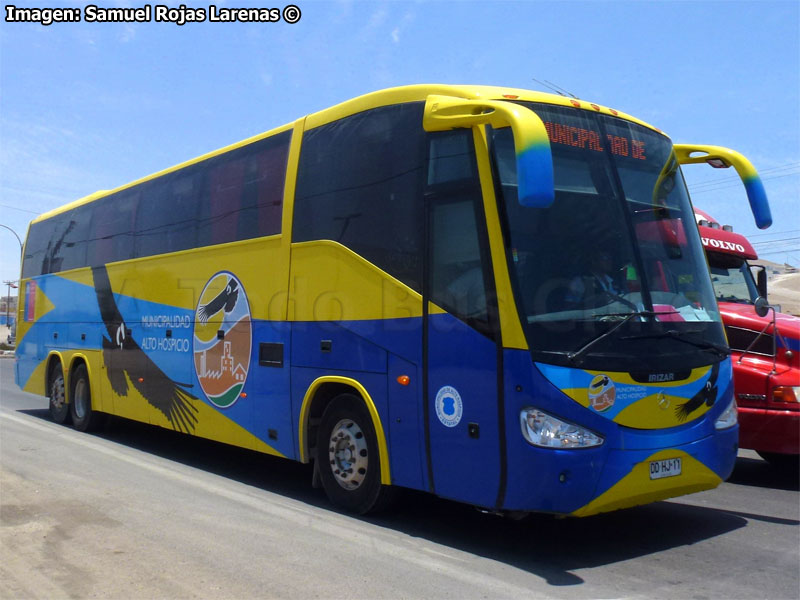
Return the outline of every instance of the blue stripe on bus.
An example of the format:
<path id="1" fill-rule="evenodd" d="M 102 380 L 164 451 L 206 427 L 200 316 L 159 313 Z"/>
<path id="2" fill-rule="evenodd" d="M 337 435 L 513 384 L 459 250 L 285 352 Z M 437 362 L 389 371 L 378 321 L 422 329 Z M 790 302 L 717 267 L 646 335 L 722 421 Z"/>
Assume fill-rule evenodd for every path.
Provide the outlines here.
<path id="1" fill-rule="evenodd" d="M 391 456 L 406 455 L 404 464 L 393 463 L 393 483 L 424 490 L 426 484 L 421 405 L 422 317 L 391 320 L 298 323 L 254 321 L 249 372 L 244 389 L 246 396 L 219 412 L 286 456 L 299 458 L 295 429 L 305 391 L 317 376 L 345 373 L 366 386 L 384 423 Z M 725 402 L 719 400 L 705 419 L 662 431 L 638 431 L 621 427 L 575 402 L 565 402 L 563 391 L 533 366 L 528 351 L 507 349 L 504 353 L 508 481 L 504 508 L 564 512 L 576 510 L 610 488 L 630 470 L 632 462 L 645 459 L 656 448 L 677 448 L 698 440 L 712 440 L 714 418 L 724 409 Z M 90 333 L 84 347 L 99 350 L 106 330 L 102 324 L 93 287 L 52 276 L 39 280 L 41 290 L 55 307 L 40 318 L 20 342 L 21 358 L 18 367 L 25 382 L 43 357 L 32 356 L 38 342 L 73 320 Z M 118 306 L 136 341 L 171 379 L 192 384 L 192 391 L 204 400 L 190 352 L 148 350 L 147 337 L 161 338 L 164 327 L 142 324 L 142 315 L 171 315 L 175 322 L 194 321 L 194 311 L 115 294 Z M 521 436 L 519 414 L 527 406 L 535 406 L 600 433 L 606 439 L 603 447 L 569 452 L 534 447 Z M 284 344 L 284 368 L 259 366 L 259 343 Z M 418 387 L 409 397 L 391 397 L 393 369 L 413 377 Z M 714 463 L 715 453 L 708 443 L 699 443 L 696 457 L 724 479 L 731 465 Z M 173 327 L 175 339 L 191 341 L 194 327 Z M 399 406 L 403 408 L 410 429 L 392 425 Z M 464 491 L 482 483 L 479 468 L 471 479 L 463 482 Z M 320 340 L 330 341 L 334 352 L 321 353 Z M 721 390 L 721 400 L 731 397 L 730 385 Z M 591 376 L 576 369 L 572 376 L 589 380 Z M 80 307 L 67 313 L 62 306 Z M 431 318 L 452 319 L 448 314 Z M 500 457 L 486 456 L 491 463 Z"/>

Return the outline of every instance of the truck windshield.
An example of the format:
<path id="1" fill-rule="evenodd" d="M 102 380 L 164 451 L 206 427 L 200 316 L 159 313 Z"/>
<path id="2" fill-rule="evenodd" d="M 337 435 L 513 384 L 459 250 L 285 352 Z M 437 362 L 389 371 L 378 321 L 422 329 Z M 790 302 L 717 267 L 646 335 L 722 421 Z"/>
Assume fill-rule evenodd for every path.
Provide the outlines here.
<path id="1" fill-rule="evenodd" d="M 554 161 L 555 201 L 549 208 L 524 207 L 517 202 L 513 139 L 509 128 L 492 130 L 492 146 L 506 228 L 508 256 L 522 322 L 527 328 L 528 341 L 535 360 L 568 366 L 579 350 L 582 368 L 630 370 L 646 368 L 643 361 L 657 368 L 699 366 L 717 359 L 704 345 L 724 346 L 725 340 L 701 244 L 682 174 L 674 157 L 670 140 L 657 132 L 622 119 L 578 109 L 535 103 L 522 103 L 539 115 L 548 131 Z"/>
<path id="2" fill-rule="evenodd" d="M 753 304 L 758 296 L 756 285 L 748 263 L 742 259 L 735 259 L 726 256 L 716 257 L 715 253 L 709 252 L 708 257 L 712 280 L 716 298 L 720 302 L 725 302 L 749 304 Z"/>

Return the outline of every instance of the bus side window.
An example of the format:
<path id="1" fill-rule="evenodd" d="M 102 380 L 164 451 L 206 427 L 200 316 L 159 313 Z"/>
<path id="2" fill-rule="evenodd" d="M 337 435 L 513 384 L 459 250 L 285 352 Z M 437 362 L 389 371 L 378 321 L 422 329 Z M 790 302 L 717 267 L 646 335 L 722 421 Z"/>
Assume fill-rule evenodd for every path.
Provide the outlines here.
<path id="1" fill-rule="evenodd" d="M 26 240 L 22 274 L 23 278 L 34 277 L 48 272 L 46 269 L 49 265 L 48 250 L 50 242 L 54 232 L 55 222 L 52 218 L 44 221 L 32 224 Z"/>
<path id="2" fill-rule="evenodd" d="M 60 270 L 67 270 L 86 266 L 87 239 L 89 235 L 89 228 L 91 216 L 91 206 L 87 205 L 68 212 L 65 225 L 63 241 L 60 251 Z"/>
<path id="3" fill-rule="evenodd" d="M 195 247 L 196 239 L 198 199 L 201 188 L 199 181 L 200 174 L 195 166 L 182 172 L 161 177 L 141 188 L 142 195 L 136 215 L 136 257 L 142 257 L 183 250 Z"/>
<path id="4" fill-rule="evenodd" d="M 278 234 L 281 230 L 282 201 L 286 167 L 288 157 L 289 137 L 287 132 L 277 141 L 281 143 L 268 145 L 247 159 L 244 174 L 241 204 L 242 208 L 239 214 L 237 236 L 239 240 Z"/>
<path id="5" fill-rule="evenodd" d="M 478 322 L 488 327 L 487 297 L 473 200 L 469 198 L 447 203 L 437 203 L 432 208 L 431 222 L 432 234 L 431 269 L 431 300 L 466 322 Z"/>
<path id="6" fill-rule="evenodd" d="M 53 225 L 53 233 L 48 245 L 43 265 L 42 273 L 51 273 L 68 270 L 84 266 L 86 255 L 86 238 L 88 234 L 88 226 L 89 214 L 88 207 L 83 206 L 51 218 Z"/>
<path id="7" fill-rule="evenodd" d="M 211 159 L 202 165 L 205 171 L 204 191 L 200 207 L 197 246 L 214 245 L 281 233 L 282 201 L 291 132 L 286 131 L 238 149 L 228 154 Z"/>
<path id="8" fill-rule="evenodd" d="M 214 245 L 234 241 L 236 237 L 236 231 L 238 219 L 238 213 L 244 174 L 244 166 L 242 161 L 234 161 L 228 160 L 223 163 L 217 163 L 210 170 L 208 176 L 209 200 L 207 217 L 200 227 L 200 237 L 203 245 Z"/>
<path id="9" fill-rule="evenodd" d="M 64 239 L 68 231 L 70 220 L 65 212 L 52 218 L 51 221 L 53 226 L 50 240 L 48 241 L 42 265 L 42 274 L 54 273 L 60 271 L 63 260 L 63 255 L 62 250 L 64 243 Z"/>
<path id="10" fill-rule="evenodd" d="M 492 335 L 489 314 L 486 274 L 491 272 L 487 265 L 488 257 L 481 247 L 481 239 L 484 234 L 480 185 L 478 177 L 471 131 L 463 129 L 429 135 L 426 195 L 430 204 L 430 300 L 486 335 Z"/>
<path id="11" fill-rule="evenodd" d="M 408 103 L 372 109 L 307 131 L 304 135 L 299 164 L 294 214 L 293 241 L 331 240 L 342 244 L 416 291 L 422 292 L 422 280 L 424 217 L 422 188 L 424 169 L 424 132 L 421 126 L 423 103 Z"/>
<path id="12" fill-rule="evenodd" d="M 94 204 L 87 254 L 87 263 L 91 266 L 99 266 L 113 262 L 130 259 L 134 254 L 133 226 L 139 192 L 126 190 L 99 201 Z"/>

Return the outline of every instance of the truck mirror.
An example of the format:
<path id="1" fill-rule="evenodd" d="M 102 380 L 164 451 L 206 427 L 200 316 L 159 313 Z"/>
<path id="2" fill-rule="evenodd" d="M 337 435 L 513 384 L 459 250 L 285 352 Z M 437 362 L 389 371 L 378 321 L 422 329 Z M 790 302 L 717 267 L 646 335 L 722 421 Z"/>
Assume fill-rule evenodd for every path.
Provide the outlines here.
<path id="1" fill-rule="evenodd" d="M 754 307 L 755 311 L 758 316 L 763 318 L 768 314 L 770 307 L 768 302 L 764 296 L 760 296 L 755 300 Z"/>
<path id="2" fill-rule="evenodd" d="M 518 202 L 524 206 L 545 208 L 551 205 L 555 198 L 552 155 L 546 129 L 542 121 L 533 111 L 514 103 L 492 100 L 478 100 L 436 95 L 429 95 L 426 100 L 423 117 L 423 128 L 427 131 L 446 131 L 454 128 L 490 125 L 496 128 L 511 127 L 514 140 L 517 172 Z"/>
<path id="3" fill-rule="evenodd" d="M 679 164 L 691 164 L 706 163 L 715 168 L 727 168 L 733 165 L 745 187 L 753 215 L 758 228 L 766 230 L 772 223 L 771 212 L 763 184 L 756 170 L 748 159 L 741 154 L 733 150 L 719 146 L 677 144 L 673 146 Z"/>
<path id="4" fill-rule="evenodd" d="M 755 267 L 759 270 L 756 275 L 756 285 L 759 296 L 766 299 L 768 297 L 767 290 L 767 277 L 766 268 L 760 265 Z"/>

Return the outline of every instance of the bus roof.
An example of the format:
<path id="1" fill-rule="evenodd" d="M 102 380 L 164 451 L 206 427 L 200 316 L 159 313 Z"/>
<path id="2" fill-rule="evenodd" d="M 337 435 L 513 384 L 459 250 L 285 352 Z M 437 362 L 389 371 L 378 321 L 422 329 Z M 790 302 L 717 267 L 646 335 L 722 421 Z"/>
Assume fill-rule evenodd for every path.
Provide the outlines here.
<path id="1" fill-rule="evenodd" d="M 357 97 L 298 119 L 300 121 L 305 120 L 305 129 L 317 127 L 372 108 L 408 102 L 423 101 L 431 94 L 481 100 L 514 100 L 538 102 L 577 108 L 617 117 L 633 122 L 663 134 L 662 131 L 636 118 L 616 110 L 583 100 L 553 94 L 522 89 L 494 86 L 472 85 L 418 84 L 384 89 Z M 44 213 L 33 219 L 30 223 L 35 223 L 125 189 L 246 145 L 278 133 L 291 129 L 297 121 L 290 123 L 202 155 L 125 184 L 110 190 L 100 190 L 67 204 Z"/>
<path id="2" fill-rule="evenodd" d="M 406 102 L 423 101 L 431 94 L 451 96 L 479 100 L 515 100 L 539 102 L 570 107 L 574 107 L 622 118 L 641 125 L 663 134 L 660 130 L 636 118 L 616 110 L 583 100 L 570 98 L 554 94 L 523 89 L 494 86 L 470 85 L 420 84 L 386 89 L 363 95 L 307 116 L 306 128 L 312 128 L 374 107 Z"/>

